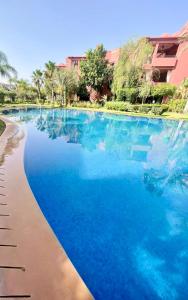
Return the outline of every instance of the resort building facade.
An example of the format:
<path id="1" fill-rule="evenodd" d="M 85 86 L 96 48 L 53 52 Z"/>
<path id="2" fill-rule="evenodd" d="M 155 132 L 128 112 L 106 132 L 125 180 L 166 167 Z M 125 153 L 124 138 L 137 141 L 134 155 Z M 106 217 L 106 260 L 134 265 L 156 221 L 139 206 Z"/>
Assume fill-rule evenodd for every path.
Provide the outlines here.
<path id="1" fill-rule="evenodd" d="M 80 75 L 80 62 L 86 59 L 86 56 L 70 56 L 66 58 L 66 62 L 65 64 L 63 63 L 58 64 L 57 67 L 59 68 L 66 69 L 64 68 L 71 69 L 75 69 Z M 111 51 L 107 51 L 106 54 L 106 60 L 112 65 L 116 64 L 119 58 L 120 52 L 120 48 L 118 48 Z"/>
<path id="2" fill-rule="evenodd" d="M 157 78 L 155 78 L 154 82 L 168 82 L 177 85 L 181 83 L 188 75 L 188 22 L 180 31 L 174 34 L 164 34 L 158 37 L 147 37 L 148 41 L 153 45 L 153 53 L 148 63 L 143 66 L 146 72 L 146 79 L 151 81 L 153 72 L 157 72 L 158 74 Z M 66 64 L 62 63 L 57 65 L 58 68 L 76 69 L 79 75 L 80 73 L 80 62 L 86 59 L 86 56 L 70 56 L 66 58 Z M 117 63 L 120 55 L 120 47 L 111 51 L 106 51 L 106 58 L 110 65 L 114 65 Z"/>
<path id="3" fill-rule="evenodd" d="M 152 77 L 152 74 L 156 69 L 158 73 L 158 78 L 154 81 L 159 82 L 168 82 L 177 85 L 181 83 L 188 75 L 188 22 L 180 31 L 172 35 L 168 34 L 164 34 L 158 37 L 148 37 L 149 42 L 153 45 L 154 49 L 150 62 L 144 66 L 146 73 L 146 77 L 149 81 Z"/>

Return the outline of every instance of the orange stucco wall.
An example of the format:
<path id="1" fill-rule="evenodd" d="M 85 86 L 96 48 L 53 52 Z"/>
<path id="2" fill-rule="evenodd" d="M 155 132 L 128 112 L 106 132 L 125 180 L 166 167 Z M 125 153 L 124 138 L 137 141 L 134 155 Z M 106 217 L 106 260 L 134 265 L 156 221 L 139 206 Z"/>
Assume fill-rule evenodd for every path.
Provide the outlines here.
<path id="1" fill-rule="evenodd" d="M 176 66 L 174 70 L 172 70 L 171 75 L 169 81 L 170 82 L 177 85 L 181 83 L 184 79 L 188 77 L 188 42 L 185 42 L 181 44 L 180 43 L 177 55 L 177 62 Z"/>

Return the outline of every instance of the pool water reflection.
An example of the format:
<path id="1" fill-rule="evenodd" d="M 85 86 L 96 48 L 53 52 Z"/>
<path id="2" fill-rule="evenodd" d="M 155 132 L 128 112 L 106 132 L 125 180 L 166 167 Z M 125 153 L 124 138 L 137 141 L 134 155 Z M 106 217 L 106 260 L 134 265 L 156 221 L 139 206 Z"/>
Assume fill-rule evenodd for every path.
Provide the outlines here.
<path id="1" fill-rule="evenodd" d="M 25 168 L 28 179 L 35 196 L 44 214 L 77 270 L 97 300 L 141 299 L 162 299 L 169 300 L 178 299 L 183 300 L 188 299 L 188 140 L 188 122 L 128 117 L 117 115 L 58 109 L 52 110 L 29 109 L 31 110 L 17 110 L 9 114 L 13 119 L 19 120 L 24 123 L 28 131 L 28 137 L 25 152 Z"/>

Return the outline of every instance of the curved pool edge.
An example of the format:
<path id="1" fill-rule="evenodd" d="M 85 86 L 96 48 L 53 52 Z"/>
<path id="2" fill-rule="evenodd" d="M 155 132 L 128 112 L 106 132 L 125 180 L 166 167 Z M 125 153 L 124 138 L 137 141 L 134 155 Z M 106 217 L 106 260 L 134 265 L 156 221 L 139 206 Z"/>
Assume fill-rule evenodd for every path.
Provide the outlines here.
<path id="1" fill-rule="evenodd" d="M 24 150 L 26 138 L 26 134 L 20 125 L 12 121 L 1 115 L 1 119 L 6 123 L 6 127 L 0 138 L 0 176 L 3 181 L 3 196 L 0 197 L 0 201 L 7 205 L 1 205 L 0 210 L 0 214 L 6 215 L 6 217 L 0 216 L 0 228 L 8 228 L 12 230 L 0 230 L 0 266 L 8 266 L 11 268 L 0 268 L 1 283 L 0 290 L 0 296 L 31 296 L 31 299 L 60 300 L 88 300 L 93 298 L 90 292 L 72 264 L 44 217 L 30 188 L 24 169 Z"/>

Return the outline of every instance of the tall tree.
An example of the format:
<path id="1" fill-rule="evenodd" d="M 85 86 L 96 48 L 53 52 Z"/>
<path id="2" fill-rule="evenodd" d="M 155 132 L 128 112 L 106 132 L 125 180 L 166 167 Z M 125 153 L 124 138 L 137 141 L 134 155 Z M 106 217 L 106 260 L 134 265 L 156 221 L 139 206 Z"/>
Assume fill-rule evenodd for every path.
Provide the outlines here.
<path id="1" fill-rule="evenodd" d="M 119 60 L 114 70 L 114 75 L 112 88 L 114 93 L 116 94 L 118 90 L 120 90 L 126 87 L 135 87 L 139 86 L 142 82 L 143 76 L 144 76 L 144 72 L 143 65 L 147 62 L 151 55 L 153 50 L 153 48 L 147 40 L 146 38 L 141 38 L 141 39 L 134 41 L 130 41 L 122 47 Z"/>
<path id="2" fill-rule="evenodd" d="M 41 99 L 41 88 L 43 84 L 44 80 L 43 79 L 43 73 L 40 69 L 36 69 L 33 73 L 32 78 L 32 80 L 37 90 L 37 92 L 39 100 Z"/>
<path id="3" fill-rule="evenodd" d="M 1 51 L 0 52 L 0 76 L 3 77 L 11 78 L 11 76 L 14 76 L 14 78 L 17 74 L 16 70 L 11 66 L 8 62 L 7 56 Z"/>
<path id="4" fill-rule="evenodd" d="M 188 78 L 185 78 L 182 83 L 181 83 L 177 89 L 176 93 L 178 97 L 180 97 L 182 99 L 187 99 L 187 101 L 183 112 L 186 113 L 188 113 Z"/>
<path id="5" fill-rule="evenodd" d="M 90 91 L 90 98 L 91 96 L 91 91 L 93 90 L 97 92 L 99 97 L 100 97 L 105 88 L 105 87 L 109 86 L 110 82 L 112 78 L 112 68 L 109 66 L 107 61 L 105 57 L 106 57 L 106 50 L 105 50 L 103 45 L 102 44 L 98 46 L 93 50 L 91 49 L 87 51 L 86 56 L 86 60 L 81 62 L 81 76 L 82 80 L 86 85 Z"/>
<path id="6" fill-rule="evenodd" d="M 17 81 L 16 86 L 16 92 L 17 98 L 24 101 L 25 102 L 28 98 L 29 94 L 31 90 L 31 87 L 27 81 L 23 79 L 21 79 Z"/>
<path id="7" fill-rule="evenodd" d="M 54 101 L 55 91 L 55 86 L 54 75 L 56 70 L 56 66 L 54 62 L 50 61 L 49 62 L 45 64 L 45 67 L 44 76 L 46 89 L 50 91 L 51 95 L 52 101 Z"/>
<path id="8" fill-rule="evenodd" d="M 57 68 L 56 71 L 55 75 L 56 81 L 57 90 L 58 94 L 60 94 L 63 104 L 67 105 L 68 103 L 68 101 L 73 94 L 75 94 L 78 86 L 78 76 L 76 72 L 74 70 L 62 69 Z"/>

